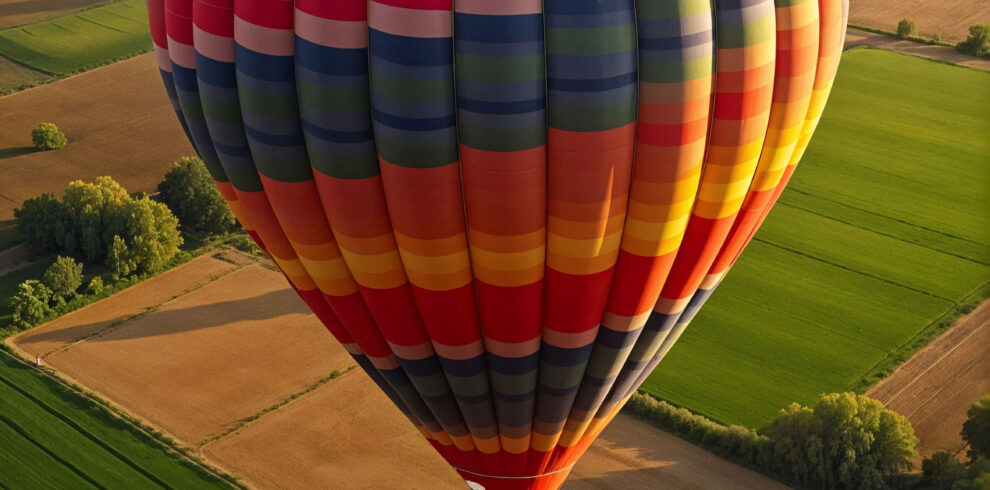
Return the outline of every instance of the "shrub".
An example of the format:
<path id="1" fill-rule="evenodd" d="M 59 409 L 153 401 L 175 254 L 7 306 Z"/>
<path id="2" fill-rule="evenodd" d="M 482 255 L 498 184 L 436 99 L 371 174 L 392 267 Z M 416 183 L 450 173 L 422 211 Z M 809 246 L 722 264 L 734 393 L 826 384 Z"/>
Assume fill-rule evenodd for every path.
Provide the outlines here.
<path id="1" fill-rule="evenodd" d="M 51 291 L 54 295 L 63 298 L 74 296 L 77 290 L 82 285 L 82 275 L 83 265 L 78 263 L 71 257 L 58 256 L 56 260 L 46 271 L 43 276 L 42 281 Z"/>
<path id="2" fill-rule="evenodd" d="M 100 177 L 89 183 L 75 180 L 66 187 L 62 202 L 47 194 L 28 200 L 15 211 L 18 229 L 29 245 L 38 250 L 80 256 L 88 264 L 106 263 L 111 250 L 127 253 L 115 257 L 115 265 L 108 264 L 113 270 L 132 272 L 153 272 L 158 270 L 176 254 L 183 241 L 178 231 L 178 220 L 164 204 L 146 198 L 134 199 L 119 184 L 109 177 Z M 114 237 L 120 238 L 124 246 L 114 246 Z"/>
<path id="3" fill-rule="evenodd" d="M 59 131 L 56 125 L 52 123 L 41 123 L 36 129 L 32 130 L 32 140 L 35 147 L 40 150 L 50 150 L 63 148 L 67 143 L 67 139 L 65 135 Z"/>
<path id="4" fill-rule="evenodd" d="M 788 472 L 792 478 L 805 484 L 823 488 L 883 488 L 888 478 L 911 467 L 918 441 L 908 420 L 895 412 L 885 409 L 881 402 L 851 393 L 822 395 L 815 407 L 807 408 L 795 403 L 779 413 L 766 432 L 773 444 L 775 460 L 782 472 Z"/>
<path id="5" fill-rule="evenodd" d="M 12 312 L 12 324 L 19 329 L 25 329 L 35 325 L 52 315 L 54 309 L 49 305 L 53 295 L 50 289 L 37 280 L 28 280 L 18 285 L 17 291 L 10 301 Z"/>
<path id="6" fill-rule="evenodd" d="M 963 53 L 975 56 L 987 56 L 990 52 L 990 25 L 981 25 L 977 24 L 969 27 L 969 35 L 966 40 L 961 42 L 956 45 L 957 50 Z"/>
<path id="7" fill-rule="evenodd" d="M 984 458 L 990 458 L 990 392 L 981 397 L 979 401 L 970 407 L 967 413 L 968 418 L 963 424 L 961 433 L 963 440 L 967 442 L 970 448 L 968 454 L 971 459 Z"/>
<path id="8" fill-rule="evenodd" d="M 93 296 L 99 295 L 103 292 L 104 288 L 104 284 L 102 279 L 100 276 L 96 276 L 91 279 L 86 289 L 86 293 Z"/>
<path id="9" fill-rule="evenodd" d="M 915 35 L 916 31 L 915 23 L 913 20 L 905 18 L 899 21 L 897 27 L 896 33 L 898 38 L 902 39 L 906 39 Z"/>
<path id="10" fill-rule="evenodd" d="M 127 246 L 123 239 L 115 235 L 107 253 L 107 258 L 106 265 L 111 271 L 115 279 L 120 279 L 129 275 L 135 269 L 134 265 L 131 261 Z"/>
<path id="11" fill-rule="evenodd" d="M 934 33 L 931 39 L 932 43 L 932 44 L 936 44 L 940 42 L 941 42 L 941 37 L 938 33 Z"/>
<path id="12" fill-rule="evenodd" d="M 158 187 L 160 198 L 175 214 L 184 228 L 193 231 L 210 234 L 222 234 L 230 231 L 236 227 L 236 221 L 202 160 L 194 157 L 184 157 L 174 164 Z"/>

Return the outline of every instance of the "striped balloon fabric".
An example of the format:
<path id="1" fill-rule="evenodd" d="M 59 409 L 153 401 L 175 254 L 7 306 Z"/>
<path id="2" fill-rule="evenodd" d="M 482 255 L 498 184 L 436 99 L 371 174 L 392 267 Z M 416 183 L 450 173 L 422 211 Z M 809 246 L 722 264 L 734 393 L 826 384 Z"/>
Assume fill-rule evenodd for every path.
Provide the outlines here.
<path id="1" fill-rule="evenodd" d="M 425 438 L 476 489 L 557 489 L 585 450 L 662 359 L 740 255 L 784 189 L 817 126 L 838 67 L 848 10 L 848 0 L 338 0 L 147 0 L 151 29 L 161 76 L 178 119 L 242 226 L 283 272 L 291 286 Z"/>

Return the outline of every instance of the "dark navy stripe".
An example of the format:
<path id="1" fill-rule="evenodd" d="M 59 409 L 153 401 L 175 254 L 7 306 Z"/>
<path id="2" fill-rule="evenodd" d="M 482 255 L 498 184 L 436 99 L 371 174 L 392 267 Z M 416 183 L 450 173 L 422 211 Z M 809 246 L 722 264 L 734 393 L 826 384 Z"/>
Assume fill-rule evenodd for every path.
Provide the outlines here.
<path id="1" fill-rule="evenodd" d="M 461 13 L 455 13 L 454 18 L 455 27 L 454 31 L 455 39 L 459 41 L 473 41 L 503 44 L 522 42 L 543 41 L 543 14 L 509 15 L 484 15 Z"/>
<path id="2" fill-rule="evenodd" d="M 328 47 L 310 42 L 296 35 L 295 54 L 295 60 L 298 65 L 323 74 L 343 76 L 367 75 L 367 49 L 363 48 L 347 49 Z"/>
<path id="3" fill-rule="evenodd" d="M 548 88 L 551 90 L 557 90 L 575 92 L 595 92 L 613 89 L 636 83 L 637 73 L 635 72 L 625 74 L 601 79 L 581 80 L 556 78 L 552 77 L 548 78 Z"/>
<path id="4" fill-rule="evenodd" d="M 455 126 L 455 116 L 452 114 L 448 116 L 429 118 L 409 118 L 396 116 L 382 112 L 377 109 L 373 109 L 373 115 L 376 122 L 392 128 L 414 131 L 429 131 L 449 128 Z"/>
<path id="5" fill-rule="evenodd" d="M 292 56 L 276 56 L 259 53 L 235 44 L 235 57 L 237 70 L 256 79 L 273 82 L 290 82 L 294 80 L 294 62 Z"/>
<path id="6" fill-rule="evenodd" d="M 418 38 L 394 35 L 373 29 L 369 29 L 369 47 L 374 56 L 392 62 L 416 66 L 435 66 L 452 65 L 453 60 L 452 47 L 452 40 L 448 38 Z"/>

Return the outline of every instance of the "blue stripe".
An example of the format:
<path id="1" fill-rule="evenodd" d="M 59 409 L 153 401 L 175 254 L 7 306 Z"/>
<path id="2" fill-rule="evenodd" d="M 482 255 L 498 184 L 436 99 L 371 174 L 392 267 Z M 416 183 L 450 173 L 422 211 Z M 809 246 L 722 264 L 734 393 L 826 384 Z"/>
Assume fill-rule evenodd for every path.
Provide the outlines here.
<path id="1" fill-rule="evenodd" d="M 265 81 L 282 82 L 290 82 L 294 80 L 294 62 L 292 56 L 276 56 L 259 53 L 235 44 L 235 57 L 237 70 L 254 78 Z"/>
<path id="2" fill-rule="evenodd" d="M 373 56 L 396 63 L 415 66 L 435 66 L 452 65 L 453 59 L 451 38 L 418 38 L 394 35 L 373 29 L 369 29 L 369 49 Z"/>
<path id="3" fill-rule="evenodd" d="M 595 92 L 613 89 L 636 83 L 636 73 L 632 72 L 627 74 L 602 79 L 582 80 L 551 78 L 548 79 L 548 86 L 549 90 L 557 90 L 575 92 Z"/>
<path id="4" fill-rule="evenodd" d="M 472 41 L 502 44 L 537 41 L 543 41 L 543 14 L 509 15 L 484 15 L 457 13 L 454 16 L 455 29 L 454 27 L 455 38 L 459 41 Z"/>
<path id="5" fill-rule="evenodd" d="M 296 35 L 295 54 L 296 64 L 319 73 L 338 76 L 367 75 L 367 49 L 362 48 L 352 49 L 345 49 L 329 47 L 310 42 Z"/>

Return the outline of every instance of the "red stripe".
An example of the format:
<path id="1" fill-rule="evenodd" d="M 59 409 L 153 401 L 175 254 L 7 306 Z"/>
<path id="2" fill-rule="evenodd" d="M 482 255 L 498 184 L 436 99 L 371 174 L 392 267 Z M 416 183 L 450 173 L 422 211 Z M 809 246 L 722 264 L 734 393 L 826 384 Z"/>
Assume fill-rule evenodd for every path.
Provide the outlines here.
<path id="1" fill-rule="evenodd" d="M 296 0 L 295 7 L 299 10 L 312 15 L 323 18 L 345 21 L 366 21 L 367 17 L 367 3 L 363 0 L 339 0 L 335 1 L 319 0 Z"/>
<path id="2" fill-rule="evenodd" d="M 236 1 L 234 5 L 235 15 L 248 22 L 255 25 L 279 29 L 292 29 L 294 11 L 292 2 L 281 0 L 253 0 L 251 1 Z"/>
<path id="3" fill-rule="evenodd" d="M 432 291 L 412 285 L 412 289 L 421 315 L 431 338 L 438 343 L 446 345 L 464 345 L 479 340 L 481 331 L 478 323 L 473 284 L 469 283 L 461 287 L 445 291 Z"/>
<path id="4" fill-rule="evenodd" d="M 529 340 L 540 336 L 543 310 L 543 280 L 517 287 L 503 287 L 490 285 L 476 280 L 476 288 L 481 309 L 482 323 L 485 327 L 485 335 L 495 340 L 503 342 L 520 342 Z"/>
<path id="5" fill-rule="evenodd" d="M 233 11 L 229 8 L 224 8 L 216 6 L 209 2 L 202 0 L 196 0 L 193 6 L 193 23 L 200 29 L 206 32 L 219 36 L 233 38 Z"/>
<path id="6" fill-rule="evenodd" d="M 546 273 L 547 292 L 545 316 L 545 325 L 553 330 L 570 333 L 584 332 L 598 326 L 603 315 L 615 267 L 611 267 L 601 272 L 588 275 L 576 275 L 560 272 L 548 267 Z"/>

